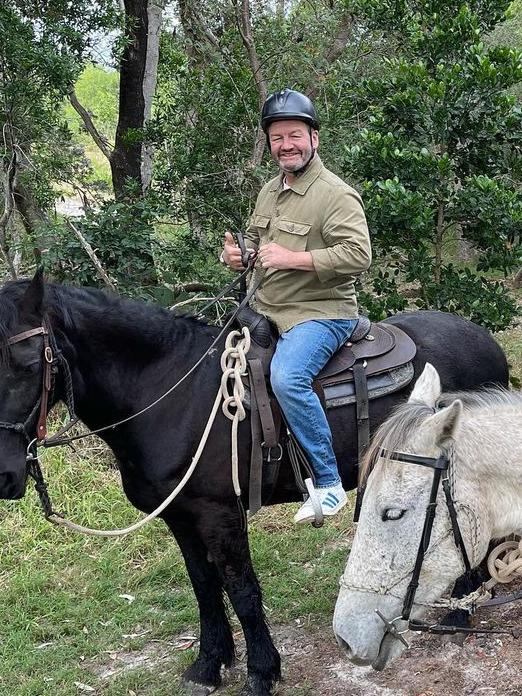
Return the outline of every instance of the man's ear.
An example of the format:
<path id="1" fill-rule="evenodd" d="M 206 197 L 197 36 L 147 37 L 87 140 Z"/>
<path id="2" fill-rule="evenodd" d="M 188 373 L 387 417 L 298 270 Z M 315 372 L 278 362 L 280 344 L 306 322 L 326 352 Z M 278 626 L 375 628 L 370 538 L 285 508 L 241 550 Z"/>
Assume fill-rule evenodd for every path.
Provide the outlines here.
<path id="1" fill-rule="evenodd" d="M 43 312 L 44 284 L 43 271 L 43 267 L 40 266 L 37 270 L 29 285 L 26 290 L 22 299 L 21 307 L 24 314 L 31 315 L 42 316 Z"/>

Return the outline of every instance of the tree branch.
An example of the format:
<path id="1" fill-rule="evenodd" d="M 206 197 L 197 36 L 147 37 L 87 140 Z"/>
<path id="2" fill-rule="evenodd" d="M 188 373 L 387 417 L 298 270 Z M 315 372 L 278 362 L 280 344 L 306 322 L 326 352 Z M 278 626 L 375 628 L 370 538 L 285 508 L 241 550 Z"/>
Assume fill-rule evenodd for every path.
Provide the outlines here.
<path id="1" fill-rule="evenodd" d="M 257 52 L 252 32 L 250 4 L 249 0 L 241 0 L 241 10 L 239 13 L 239 7 L 237 12 L 238 18 L 238 27 L 246 50 L 249 58 L 250 66 L 252 71 L 258 94 L 258 100 L 260 111 L 266 99 L 268 91 L 266 79 L 265 79 Z"/>
<path id="2" fill-rule="evenodd" d="M 109 288 L 115 292 L 117 291 L 115 282 L 107 273 L 104 269 L 95 252 L 80 230 L 68 219 L 67 223 L 77 237 L 93 264 L 101 278 Z"/>
<path id="3" fill-rule="evenodd" d="M 16 268 L 10 256 L 7 241 L 7 229 L 15 206 L 14 195 L 16 176 L 16 153 L 14 150 L 5 174 L 4 210 L 0 218 L 0 251 L 8 267 L 12 278 L 16 280 L 17 276 Z"/>
<path id="4" fill-rule="evenodd" d="M 315 85 L 310 88 L 307 93 L 310 99 L 314 100 L 318 93 L 322 82 L 326 76 L 331 65 L 341 56 L 352 35 L 355 19 L 354 15 L 347 11 L 340 19 L 333 40 L 329 46 L 323 58 L 323 69 L 319 71 Z"/>
<path id="5" fill-rule="evenodd" d="M 112 152 L 112 147 L 106 137 L 98 131 L 89 113 L 78 100 L 74 90 L 72 90 L 69 95 L 70 103 L 79 115 L 85 127 L 104 156 L 109 160 Z"/>
<path id="6" fill-rule="evenodd" d="M 267 98 L 268 92 L 267 84 L 257 52 L 253 36 L 251 20 L 250 0 L 241 0 L 241 10 L 236 3 L 236 12 L 238 27 L 245 48 L 247 53 L 257 91 L 258 97 L 259 113 L 261 113 L 262 108 Z M 265 143 L 264 133 L 259 125 L 258 127 L 252 154 L 246 166 L 252 170 L 261 163 L 263 155 Z"/>

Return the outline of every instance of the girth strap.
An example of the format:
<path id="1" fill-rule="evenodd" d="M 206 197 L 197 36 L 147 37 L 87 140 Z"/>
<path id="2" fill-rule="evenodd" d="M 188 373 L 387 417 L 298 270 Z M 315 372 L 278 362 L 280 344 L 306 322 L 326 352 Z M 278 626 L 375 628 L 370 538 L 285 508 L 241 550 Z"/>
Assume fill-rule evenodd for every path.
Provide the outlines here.
<path id="1" fill-rule="evenodd" d="M 369 411 L 369 400 L 367 380 L 364 363 L 361 361 L 357 361 L 352 368 L 354 377 L 354 382 L 356 397 L 357 439 L 358 437 L 358 466 L 360 467 L 363 456 L 369 442 L 370 436 Z M 358 521 L 364 493 L 363 483 L 359 483 L 357 490 L 356 501 L 354 513 L 354 522 Z"/>

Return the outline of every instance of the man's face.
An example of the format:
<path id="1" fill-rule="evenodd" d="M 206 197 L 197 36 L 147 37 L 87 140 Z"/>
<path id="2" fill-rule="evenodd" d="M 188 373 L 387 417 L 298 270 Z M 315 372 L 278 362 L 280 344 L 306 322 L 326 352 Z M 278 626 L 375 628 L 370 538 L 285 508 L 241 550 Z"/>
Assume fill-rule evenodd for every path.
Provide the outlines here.
<path id="1" fill-rule="evenodd" d="M 268 134 L 271 154 L 273 159 L 284 172 L 294 172 L 299 170 L 308 162 L 312 155 L 312 149 L 316 149 L 318 145 L 318 132 L 314 130 L 310 133 L 309 128 L 304 122 L 297 120 L 274 121 L 269 127 Z"/>

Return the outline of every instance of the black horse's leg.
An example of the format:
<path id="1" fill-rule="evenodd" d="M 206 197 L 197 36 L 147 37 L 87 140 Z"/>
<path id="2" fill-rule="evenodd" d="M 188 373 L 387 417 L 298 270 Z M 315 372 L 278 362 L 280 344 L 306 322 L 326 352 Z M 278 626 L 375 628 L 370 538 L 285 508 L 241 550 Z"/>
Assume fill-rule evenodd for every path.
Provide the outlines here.
<path id="1" fill-rule="evenodd" d="M 207 549 L 198 537 L 194 527 L 169 519 L 165 519 L 175 537 L 182 553 L 198 604 L 200 617 L 200 650 L 197 659 L 183 674 L 183 681 L 211 687 L 207 689 L 193 690 L 194 693 L 209 693 L 221 683 L 221 665 L 230 666 L 234 660 L 234 644 L 230 626 L 223 602 L 223 583 L 214 563 L 209 562 Z"/>
<path id="2" fill-rule="evenodd" d="M 212 503 L 211 509 L 200 507 L 201 514 L 197 528 L 222 578 L 224 588 L 227 593 L 244 632 L 247 650 L 247 682 L 240 696 L 269 696 L 272 692 L 272 687 L 281 678 L 280 657 L 272 641 L 266 622 L 263 610 L 261 589 L 252 565 L 248 543 L 248 532 L 243 529 L 235 501 L 229 507 L 223 503 Z"/>

